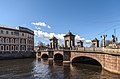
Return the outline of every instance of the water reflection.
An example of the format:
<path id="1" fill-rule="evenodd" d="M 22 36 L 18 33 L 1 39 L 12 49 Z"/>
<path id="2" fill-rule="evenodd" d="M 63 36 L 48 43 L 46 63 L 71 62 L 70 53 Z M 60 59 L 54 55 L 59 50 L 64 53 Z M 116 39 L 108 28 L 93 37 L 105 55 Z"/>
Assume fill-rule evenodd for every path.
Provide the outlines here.
<path id="1" fill-rule="evenodd" d="M 75 77 L 76 74 L 76 76 L 80 74 L 79 78 L 82 79 L 100 79 L 100 75 L 102 70 L 100 66 L 91 65 L 85 64 L 72 64 L 72 72 Z"/>
<path id="2" fill-rule="evenodd" d="M 86 64 L 74 64 L 64 63 L 60 61 L 57 61 L 50 60 L 46 61 L 38 61 L 41 63 L 38 63 L 44 65 L 42 64 L 43 62 L 45 66 L 44 66 L 43 70 L 47 71 L 45 72 L 40 73 L 45 75 L 43 77 L 43 75 L 36 78 L 47 79 L 120 79 L 120 75 L 114 74 L 106 71 L 101 68 L 101 66 L 90 65 Z M 39 67 L 41 68 L 40 65 Z"/>
<path id="3" fill-rule="evenodd" d="M 34 59 L 16 59 L 14 60 L 0 60 L 0 79 L 120 79 L 120 75 L 114 74 L 106 71 L 99 66 L 90 65 L 86 64 L 74 64 L 64 63 L 60 61 L 47 60 L 37 59 L 38 60 Z"/>
<path id="4" fill-rule="evenodd" d="M 54 65 L 61 66 L 63 66 L 63 61 L 61 60 L 55 60 L 54 63 Z"/>
<path id="5" fill-rule="evenodd" d="M 30 59 L 18 59 L 14 60 L 0 60 L 0 79 L 18 79 L 22 78 L 20 79 L 24 78 L 27 79 L 28 78 L 32 78 L 33 76 L 33 74 L 31 73 L 34 66 L 33 65 L 33 58 L 32 60 Z"/>

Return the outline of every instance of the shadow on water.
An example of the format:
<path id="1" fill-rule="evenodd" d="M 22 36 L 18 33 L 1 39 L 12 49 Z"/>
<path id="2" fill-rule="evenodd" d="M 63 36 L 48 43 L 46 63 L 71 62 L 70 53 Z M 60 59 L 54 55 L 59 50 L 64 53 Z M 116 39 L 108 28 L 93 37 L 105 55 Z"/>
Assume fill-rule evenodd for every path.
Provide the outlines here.
<path id="1" fill-rule="evenodd" d="M 100 79 L 101 71 L 102 73 L 102 68 L 99 66 L 91 65 L 87 64 L 83 64 L 79 63 L 80 64 L 76 63 L 74 63 L 73 62 L 72 67 L 71 69 L 73 74 L 71 75 L 74 75 L 74 77 L 75 79 L 78 77 L 75 77 L 75 75 L 77 75 L 79 76 L 79 79 Z"/>
<path id="2" fill-rule="evenodd" d="M 102 72 L 102 68 L 99 66 L 92 65 L 88 64 L 84 64 L 80 63 L 79 64 L 77 63 L 73 63 L 72 66 L 75 70 L 81 70 L 82 71 L 87 70 L 88 73 L 88 71 L 92 72 L 90 71 L 94 72 L 98 72 L 101 73 Z"/>
<path id="3" fill-rule="evenodd" d="M 54 55 L 54 64 L 59 66 L 63 66 L 63 55 L 57 53 L 57 54 Z"/>

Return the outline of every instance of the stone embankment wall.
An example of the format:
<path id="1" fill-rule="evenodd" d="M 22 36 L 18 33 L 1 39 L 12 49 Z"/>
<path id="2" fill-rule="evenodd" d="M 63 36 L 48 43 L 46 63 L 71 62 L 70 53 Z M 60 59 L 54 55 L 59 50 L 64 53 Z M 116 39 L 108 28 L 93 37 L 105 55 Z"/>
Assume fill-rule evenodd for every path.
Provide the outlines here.
<path id="1" fill-rule="evenodd" d="M 24 52 L 26 51 L 19 51 L 21 52 L 15 51 L 11 52 L 7 51 L 3 52 L 0 52 L 0 59 L 9 59 L 22 58 L 35 57 L 35 52 L 28 51 Z"/>

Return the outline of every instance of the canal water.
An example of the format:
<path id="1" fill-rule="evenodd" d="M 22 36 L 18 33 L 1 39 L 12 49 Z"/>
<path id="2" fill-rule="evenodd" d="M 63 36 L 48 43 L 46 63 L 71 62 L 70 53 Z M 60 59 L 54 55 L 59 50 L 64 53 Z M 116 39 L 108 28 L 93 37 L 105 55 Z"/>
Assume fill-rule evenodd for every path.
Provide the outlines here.
<path id="1" fill-rule="evenodd" d="M 46 60 L 38 59 L 40 60 L 36 59 L 15 59 L 13 60 L 0 60 L 0 79 L 120 79 L 120 75 L 114 74 L 107 71 L 106 71 L 99 66 L 84 64 L 66 64 L 61 62 L 61 61 Z"/>

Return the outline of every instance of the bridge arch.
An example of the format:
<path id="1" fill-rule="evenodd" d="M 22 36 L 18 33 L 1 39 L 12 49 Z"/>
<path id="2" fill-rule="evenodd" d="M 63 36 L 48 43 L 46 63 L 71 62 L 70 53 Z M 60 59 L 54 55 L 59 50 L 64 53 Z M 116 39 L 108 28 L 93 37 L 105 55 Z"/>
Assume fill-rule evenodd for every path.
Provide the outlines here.
<path id="1" fill-rule="evenodd" d="M 42 54 L 41 58 L 46 59 L 48 59 L 48 55 L 46 54 Z"/>
<path id="2" fill-rule="evenodd" d="M 77 56 L 79 57 L 75 57 L 72 61 L 72 63 L 77 63 L 90 64 L 95 65 L 102 66 L 100 62 L 93 58 L 85 56 Z"/>
<path id="3" fill-rule="evenodd" d="M 79 62 L 80 59 L 81 64 L 83 62 L 85 61 L 85 63 L 87 63 L 87 64 L 96 64 L 96 65 L 98 64 L 98 65 L 100 65 L 101 67 L 104 67 L 102 61 L 99 59 L 97 57 L 89 55 L 87 57 L 86 55 L 77 55 L 77 56 L 73 56 L 73 57 L 71 57 L 71 61 L 73 63 L 78 61 Z M 91 60 L 91 62 L 89 60 Z M 81 60 L 81 59 L 83 59 Z M 77 59 L 78 59 L 78 60 Z M 77 61 L 76 60 L 77 60 Z M 83 60 L 83 61 L 82 61 Z M 87 62 L 88 62 L 88 63 Z M 90 63 L 89 63 L 90 62 Z"/>
<path id="4" fill-rule="evenodd" d="M 54 56 L 54 60 L 63 60 L 63 55 L 59 53 L 56 53 Z"/>

